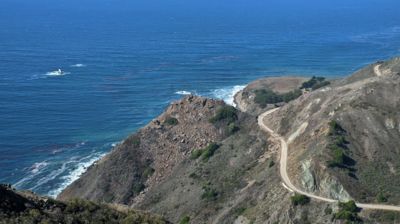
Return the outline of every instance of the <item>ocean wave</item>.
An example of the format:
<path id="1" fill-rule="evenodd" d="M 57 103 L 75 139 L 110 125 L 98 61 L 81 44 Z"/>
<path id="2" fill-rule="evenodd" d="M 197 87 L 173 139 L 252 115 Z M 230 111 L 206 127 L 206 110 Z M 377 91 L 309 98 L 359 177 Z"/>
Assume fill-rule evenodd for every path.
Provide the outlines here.
<path id="1" fill-rule="evenodd" d="M 15 183 L 13 185 L 18 189 L 27 189 L 41 193 L 55 198 L 60 192 L 70 184 L 81 176 L 87 169 L 90 166 L 96 161 L 103 157 L 106 153 L 104 151 L 100 152 L 93 151 L 88 155 L 84 156 L 80 156 L 76 153 L 65 155 L 60 154 L 44 161 L 35 163 L 31 166 L 26 168 L 26 175 Z M 72 144 L 68 147 L 62 147 L 56 152 L 73 152 L 77 149 L 85 146 L 87 142 L 79 142 L 75 144 Z M 105 147 L 109 148 L 112 143 L 108 143 Z M 56 154 L 53 150 L 51 154 L 55 155 Z M 118 144 L 116 141 L 114 144 Z"/>
<path id="2" fill-rule="evenodd" d="M 40 162 L 34 163 L 30 169 L 30 172 L 33 174 L 35 174 L 39 172 L 40 170 L 48 165 L 48 162 L 44 161 L 42 162 Z"/>
<path id="3" fill-rule="evenodd" d="M 229 87 L 213 90 L 211 94 L 215 98 L 224 100 L 224 102 L 228 104 L 236 107 L 236 105 L 234 102 L 234 97 L 236 93 L 237 93 L 245 88 L 245 85 L 237 85 Z"/>
<path id="4" fill-rule="evenodd" d="M 76 180 L 93 164 L 104 156 L 105 156 L 105 153 L 96 153 L 96 154 L 88 156 L 83 158 L 77 163 L 76 163 L 74 168 L 66 175 L 61 178 L 64 182 L 60 183 L 58 187 L 48 192 L 48 196 L 56 198 L 66 187 Z"/>
<path id="5" fill-rule="evenodd" d="M 79 64 L 75 64 L 69 66 L 71 67 L 80 68 L 81 67 L 85 67 L 88 65 L 77 63 Z"/>
<path id="6" fill-rule="evenodd" d="M 188 91 L 178 91 L 176 92 L 175 93 L 175 94 L 182 95 L 191 95 L 192 93 Z"/>

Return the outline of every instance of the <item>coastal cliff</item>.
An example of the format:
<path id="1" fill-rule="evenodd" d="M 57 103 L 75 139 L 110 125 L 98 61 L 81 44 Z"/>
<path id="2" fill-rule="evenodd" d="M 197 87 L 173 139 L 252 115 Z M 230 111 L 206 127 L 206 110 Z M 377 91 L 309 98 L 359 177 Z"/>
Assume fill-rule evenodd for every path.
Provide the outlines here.
<path id="1" fill-rule="evenodd" d="M 237 108 L 227 105 L 222 101 L 195 96 L 188 96 L 171 104 L 161 115 L 118 145 L 106 156 L 94 164 L 76 181 L 65 189 L 57 198 L 63 201 L 78 198 L 99 202 L 119 204 L 161 215 L 176 223 L 341 223 L 345 221 L 371 223 L 395 223 L 400 221 L 398 212 L 379 210 L 386 205 L 396 205 L 400 198 L 399 180 L 400 154 L 397 147 L 400 143 L 400 58 L 372 64 L 343 79 L 329 80 L 322 77 L 289 77 L 260 79 L 250 84 L 234 96 Z M 282 160 L 282 142 L 279 135 L 287 145 L 287 167 L 283 172 L 280 167 Z M 350 209 L 353 202 L 373 204 L 375 209 Z M 282 171 L 295 187 L 285 185 Z M 261 129 L 259 122 L 270 128 L 274 134 Z M 261 118 L 259 116 L 272 108 L 276 109 Z M 315 197 L 311 198 L 294 192 L 304 192 Z M 338 200 L 349 204 L 328 201 Z"/>

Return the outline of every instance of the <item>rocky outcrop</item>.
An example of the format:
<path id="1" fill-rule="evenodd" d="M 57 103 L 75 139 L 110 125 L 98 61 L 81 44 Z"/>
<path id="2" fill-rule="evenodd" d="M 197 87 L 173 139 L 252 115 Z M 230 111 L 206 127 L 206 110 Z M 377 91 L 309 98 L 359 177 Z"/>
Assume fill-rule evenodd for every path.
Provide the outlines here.
<path id="1" fill-rule="evenodd" d="M 148 188 L 159 183 L 169 176 L 179 162 L 189 157 L 192 150 L 206 147 L 209 143 L 219 141 L 223 139 L 225 135 L 225 129 L 212 124 L 208 121 L 215 113 L 217 109 L 225 104 L 221 101 L 201 97 L 189 96 L 172 103 L 163 114 L 162 114 L 136 133 L 129 137 L 109 154 L 89 168 L 87 172 L 78 180 L 64 190 L 59 196 L 60 199 L 79 197 L 96 201 L 103 201 L 116 203 L 131 204 L 138 200 L 137 196 L 146 192 Z"/>

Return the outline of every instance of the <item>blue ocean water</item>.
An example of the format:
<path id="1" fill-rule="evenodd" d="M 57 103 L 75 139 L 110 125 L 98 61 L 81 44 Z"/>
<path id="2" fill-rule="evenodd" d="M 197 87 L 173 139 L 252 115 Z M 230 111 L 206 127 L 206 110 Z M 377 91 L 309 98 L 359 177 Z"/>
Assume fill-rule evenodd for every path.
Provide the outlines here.
<path id="1" fill-rule="evenodd" d="M 376 60 L 386 59 L 400 54 L 400 15 L 397 11 L 400 3 L 393 1 L 352 1 L 341 1 L 321 4 L 288 6 L 257 1 L 252 4 L 242 1 L 218 2 L 165 4 L 156 6 L 120 1 L 120 8 L 104 0 L 92 7 L 75 2 L 51 5 L 50 1 L 40 4 L 4 0 L 0 13 L 0 182 L 8 182 L 21 189 L 30 189 L 42 194 L 54 196 L 75 179 L 94 161 L 111 150 L 113 146 L 158 115 L 172 101 L 178 99 L 186 92 L 223 99 L 231 103 L 233 93 L 250 81 L 264 76 L 305 75 L 344 76 Z M 52 72 L 59 68 L 66 72 L 62 76 Z"/>

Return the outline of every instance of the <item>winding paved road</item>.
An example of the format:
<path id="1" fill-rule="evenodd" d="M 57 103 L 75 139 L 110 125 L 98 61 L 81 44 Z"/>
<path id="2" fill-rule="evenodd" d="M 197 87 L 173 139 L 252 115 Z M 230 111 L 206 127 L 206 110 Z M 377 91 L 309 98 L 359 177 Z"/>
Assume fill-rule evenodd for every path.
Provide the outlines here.
<path id="1" fill-rule="evenodd" d="M 283 181 L 283 185 L 289 190 L 300 194 L 305 195 L 311 198 L 326 202 L 335 203 L 339 201 L 334 199 L 319 196 L 303 191 L 299 189 L 291 183 L 290 179 L 287 173 L 288 144 L 286 140 L 281 136 L 268 127 L 264 122 L 264 118 L 268 115 L 280 109 L 281 108 L 276 108 L 266 112 L 262 114 L 258 117 L 258 124 L 261 129 L 269 133 L 273 137 L 279 140 L 281 144 L 280 168 L 280 174 Z M 372 204 L 356 203 L 357 206 L 364 209 L 388 210 L 391 211 L 400 211 L 400 206 L 385 205 L 379 204 Z M 379 71 L 379 66 L 378 69 Z"/>

